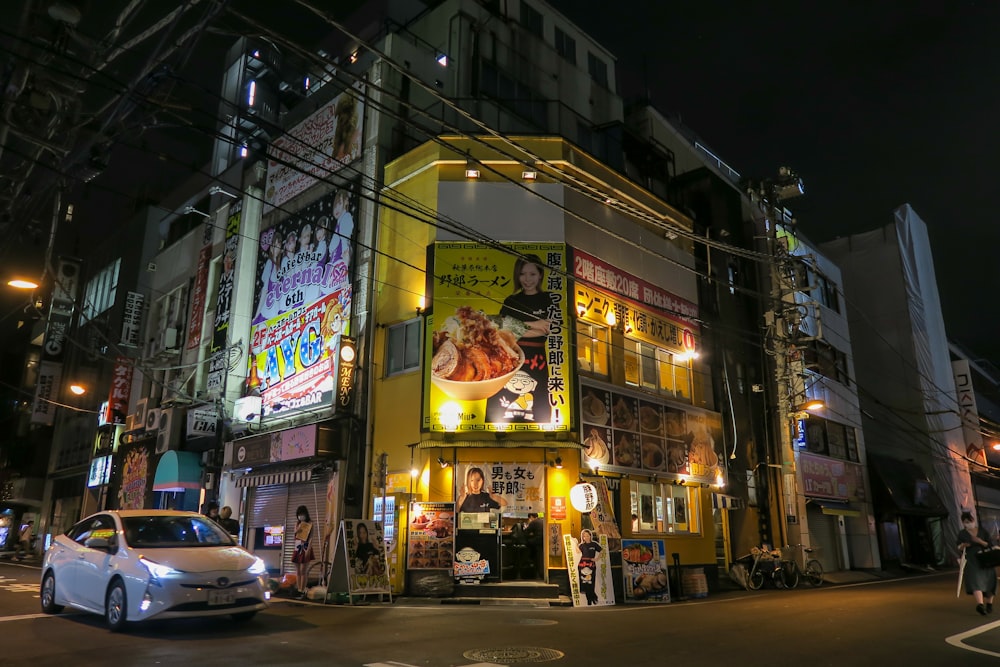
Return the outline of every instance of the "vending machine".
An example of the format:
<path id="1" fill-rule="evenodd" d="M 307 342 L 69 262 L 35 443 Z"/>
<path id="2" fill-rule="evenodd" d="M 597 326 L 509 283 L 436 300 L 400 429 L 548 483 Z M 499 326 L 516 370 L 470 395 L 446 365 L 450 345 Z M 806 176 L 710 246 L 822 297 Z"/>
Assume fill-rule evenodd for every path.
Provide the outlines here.
<path id="1" fill-rule="evenodd" d="M 404 583 L 404 573 L 403 562 L 405 531 L 401 528 L 406 525 L 405 508 L 408 504 L 409 494 L 401 493 L 391 493 L 384 496 L 373 496 L 373 504 L 372 519 L 382 522 L 383 532 L 389 571 L 389 579 L 392 593 L 397 595 L 402 594 Z"/>

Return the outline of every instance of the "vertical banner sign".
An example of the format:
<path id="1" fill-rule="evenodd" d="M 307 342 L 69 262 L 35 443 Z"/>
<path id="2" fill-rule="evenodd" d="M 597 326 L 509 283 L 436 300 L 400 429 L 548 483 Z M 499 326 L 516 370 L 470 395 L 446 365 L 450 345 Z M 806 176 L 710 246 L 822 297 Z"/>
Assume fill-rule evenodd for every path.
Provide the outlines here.
<path id="1" fill-rule="evenodd" d="M 58 392 L 66 340 L 71 324 L 78 290 L 80 261 L 60 257 L 57 265 L 53 289 L 39 367 L 39 376 L 30 423 L 52 426 L 54 418 L 54 401 L 58 396 Z"/>
<path id="2" fill-rule="evenodd" d="M 212 253 L 212 239 L 215 217 L 205 223 L 204 243 L 199 253 L 196 275 L 191 295 L 191 309 L 188 321 L 187 343 L 186 348 L 190 350 L 197 349 L 201 343 L 204 314 L 206 299 L 208 276 Z"/>
<path id="3" fill-rule="evenodd" d="M 572 602 L 575 607 L 584 606 L 592 606 L 615 605 L 615 600 L 608 544 L 605 536 L 596 539 L 591 530 L 583 528 L 579 538 L 568 534 L 564 536 L 564 542 Z"/>
<path id="4" fill-rule="evenodd" d="M 356 199 L 352 188 L 335 191 L 261 233 L 256 275 L 256 292 L 250 337 L 249 389 L 259 388 L 265 417 L 333 406 L 335 389 L 335 365 L 341 336 L 349 335 L 352 301 L 351 273 Z"/>
<path id="5" fill-rule="evenodd" d="M 570 391 L 573 383 L 567 308 L 566 246 L 558 243 L 510 243 L 501 248 L 473 243 L 436 243 L 432 273 L 428 280 L 433 297 L 433 313 L 427 317 L 423 427 L 432 431 L 471 432 L 517 432 L 568 431 L 572 425 Z"/>
<path id="6" fill-rule="evenodd" d="M 36 384 L 36 392 L 30 420 L 32 424 L 38 424 L 50 426 L 53 424 L 56 405 L 54 404 L 57 389 L 61 384 L 61 374 L 62 364 L 49 361 L 40 361 Z"/>
<path id="7" fill-rule="evenodd" d="M 228 370 L 228 361 L 227 344 L 234 282 L 235 264 L 239 243 L 239 232 L 241 224 L 242 201 L 237 201 L 230 205 L 226 226 L 224 251 L 217 296 L 216 312 L 207 380 L 206 388 L 210 396 L 217 397 L 221 395 Z"/>
<path id="8" fill-rule="evenodd" d="M 964 359 L 952 360 L 952 366 L 962 423 L 962 429 L 966 450 L 966 456 L 972 461 L 983 465 L 987 465 L 986 455 L 984 447 L 978 411 L 978 407 L 968 360 Z"/>
<path id="9" fill-rule="evenodd" d="M 129 347 L 135 347 L 139 346 L 142 318 L 142 310 L 144 302 L 144 296 L 140 293 L 128 291 L 126 297 L 122 321 L 122 328 L 120 340 L 121 345 Z"/>
<path id="10" fill-rule="evenodd" d="M 107 405 L 107 412 L 105 416 L 105 423 L 112 424 L 124 424 L 128 410 L 134 367 L 129 357 L 118 355 L 115 361 Z"/>

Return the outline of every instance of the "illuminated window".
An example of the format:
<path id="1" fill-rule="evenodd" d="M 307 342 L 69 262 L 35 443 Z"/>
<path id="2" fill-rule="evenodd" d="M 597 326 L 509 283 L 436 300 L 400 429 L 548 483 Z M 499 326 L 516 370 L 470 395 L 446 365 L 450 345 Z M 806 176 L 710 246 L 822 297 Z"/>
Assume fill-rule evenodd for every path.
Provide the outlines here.
<path id="1" fill-rule="evenodd" d="M 578 321 L 577 326 L 577 344 L 578 366 L 581 371 L 607 377 L 609 373 L 609 328 Z"/>
<path id="2" fill-rule="evenodd" d="M 420 341 L 420 328 L 421 318 L 415 318 L 408 321 L 388 327 L 387 336 L 386 369 L 386 377 L 407 371 L 419 369 L 421 352 Z"/>
<path id="3" fill-rule="evenodd" d="M 680 361 L 670 351 L 626 337 L 623 344 L 625 385 L 638 387 L 670 397 L 687 401 L 691 401 L 691 374 L 688 361 Z"/>
<path id="4" fill-rule="evenodd" d="M 700 495 L 698 487 L 682 486 L 666 483 L 630 481 L 630 496 L 631 514 L 636 516 L 632 523 L 634 534 L 651 533 L 662 533 L 675 535 L 700 533 Z"/>

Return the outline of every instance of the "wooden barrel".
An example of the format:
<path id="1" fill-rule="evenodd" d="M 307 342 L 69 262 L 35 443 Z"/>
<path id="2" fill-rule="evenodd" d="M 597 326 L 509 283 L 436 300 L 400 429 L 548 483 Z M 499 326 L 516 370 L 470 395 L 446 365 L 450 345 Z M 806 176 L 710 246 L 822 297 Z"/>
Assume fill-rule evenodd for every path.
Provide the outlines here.
<path id="1" fill-rule="evenodd" d="M 706 576 L 702 567 L 690 567 L 684 569 L 681 581 L 684 595 L 689 598 L 703 598 L 708 596 L 708 588 Z"/>

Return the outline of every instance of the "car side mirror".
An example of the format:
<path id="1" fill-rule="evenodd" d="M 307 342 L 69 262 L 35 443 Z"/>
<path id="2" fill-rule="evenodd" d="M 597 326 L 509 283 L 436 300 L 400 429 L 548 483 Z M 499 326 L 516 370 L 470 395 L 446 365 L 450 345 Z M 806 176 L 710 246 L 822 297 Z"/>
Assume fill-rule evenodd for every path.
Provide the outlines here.
<path id="1" fill-rule="evenodd" d="M 113 537 L 109 538 L 105 537 L 91 537 L 86 540 L 84 544 L 85 547 L 97 550 L 112 552 L 117 549 L 117 540 Z"/>

